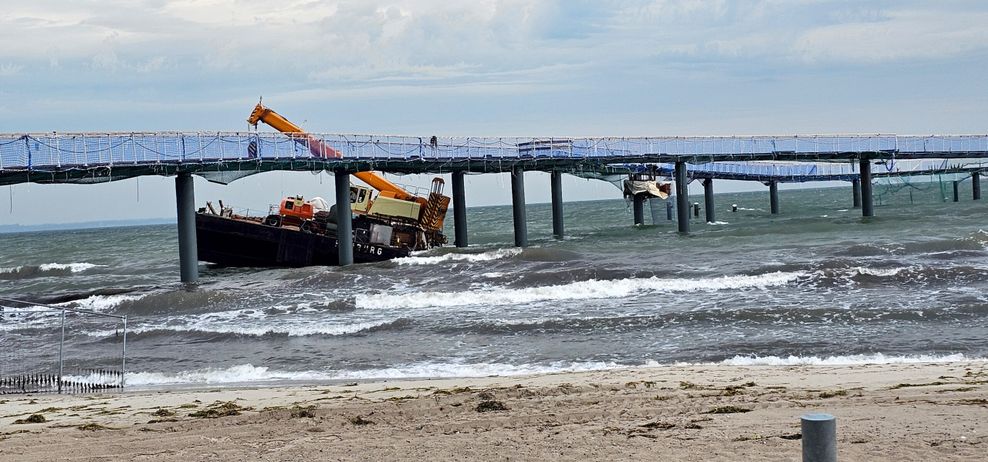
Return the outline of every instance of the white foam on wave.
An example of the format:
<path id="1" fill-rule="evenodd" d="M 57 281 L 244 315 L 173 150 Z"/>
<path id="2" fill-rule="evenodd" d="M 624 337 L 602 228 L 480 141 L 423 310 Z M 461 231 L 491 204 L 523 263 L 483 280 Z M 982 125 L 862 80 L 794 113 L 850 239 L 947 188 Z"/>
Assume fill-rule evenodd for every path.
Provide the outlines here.
<path id="1" fill-rule="evenodd" d="M 270 315 L 263 309 L 250 308 L 209 313 L 169 317 L 156 322 L 131 322 L 127 333 L 136 334 L 160 331 L 169 332 L 194 332 L 224 334 L 236 334 L 248 336 L 283 335 L 297 337 L 315 335 L 323 335 L 336 336 L 353 334 L 393 323 L 396 319 L 377 320 L 358 322 L 339 322 L 316 318 L 309 313 L 298 315 Z M 117 335 L 117 330 L 94 330 L 86 332 L 88 336 L 100 338 Z"/>
<path id="2" fill-rule="evenodd" d="M 189 385 L 201 384 L 210 385 L 286 381 L 372 380 L 385 379 L 438 378 L 510 376 L 552 373 L 603 370 L 629 367 L 610 362 L 559 362 L 543 365 L 477 364 L 447 364 L 431 363 L 417 363 L 387 368 L 361 370 L 297 371 L 281 371 L 249 364 L 233 366 L 225 369 L 203 369 L 169 374 L 154 372 L 144 372 L 128 373 L 126 377 L 127 384 L 131 386 Z"/>
<path id="3" fill-rule="evenodd" d="M 822 357 L 818 356 L 750 356 L 738 355 L 716 364 L 739 366 L 790 366 L 799 365 L 822 366 L 861 365 L 868 364 L 902 364 L 925 363 L 944 363 L 966 361 L 985 361 L 985 358 L 967 358 L 964 354 L 936 355 L 887 355 L 880 353 L 870 354 L 831 356 Z"/>
<path id="4" fill-rule="evenodd" d="M 512 376 L 625 369 L 640 367 L 667 367 L 671 365 L 649 360 L 639 366 L 628 365 L 611 362 L 556 362 L 541 365 L 529 364 L 480 363 L 476 364 L 424 362 L 385 368 L 358 370 L 315 370 L 295 371 L 273 370 L 268 367 L 245 364 L 222 368 L 211 368 L 171 373 L 149 372 L 133 372 L 126 374 L 127 385 L 141 387 L 176 385 L 213 385 L 300 381 L 371 380 L 399 379 Z M 796 365 L 821 366 L 884 364 L 944 363 L 974 361 L 988 361 L 982 358 L 967 358 L 963 354 L 935 355 L 887 356 L 879 353 L 871 355 L 859 355 L 820 357 L 739 356 L 716 363 L 676 363 L 675 366 L 792 366 Z"/>
<path id="5" fill-rule="evenodd" d="M 351 323 L 326 323 L 315 321 L 298 321 L 275 323 L 266 323 L 262 325 L 247 325 L 236 323 L 220 323 L 199 320 L 188 323 L 179 324 L 171 323 L 158 323 L 144 324 L 129 328 L 128 332 L 132 334 L 139 334 L 160 331 L 183 332 L 196 332 L 222 334 L 235 334 L 248 336 L 285 335 L 292 337 L 297 337 L 319 335 L 338 336 L 354 334 L 390 324 L 393 320 Z M 114 335 L 116 331 L 90 331 L 87 335 L 100 338 Z"/>
<path id="6" fill-rule="evenodd" d="M 71 273 L 79 273 L 97 267 L 104 266 L 83 262 L 81 263 L 70 263 L 66 264 L 54 263 L 50 263 L 39 265 L 39 269 L 42 271 L 63 270 L 69 269 Z"/>
<path id="7" fill-rule="evenodd" d="M 437 256 L 412 256 L 394 259 L 394 261 L 403 265 L 424 265 L 437 264 L 447 262 L 483 262 L 512 257 L 521 253 L 523 249 L 517 248 L 505 248 L 479 253 L 449 253 Z"/>
<path id="8" fill-rule="evenodd" d="M 808 274 L 803 272 L 777 272 L 759 275 L 741 275 L 692 279 L 634 278 L 611 280 L 590 280 L 558 285 L 513 289 L 509 288 L 496 288 L 458 292 L 423 292 L 403 294 L 382 293 L 369 295 L 357 295 L 355 302 L 358 308 L 412 308 L 447 307 L 477 305 L 492 306 L 515 305 L 545 301 L 614 298 L 622 298 L 646 293 L 669 292 L 713 291 L 731 289 L 764 288 L 788 284 Z"/>
<path id="9" fill-rule="evenodd" d="M 46 263 L 37 266 L 38 270 L 42 272 L 46 272 L 64 270 L 68 270 L 72 273 L 78 273 L 86 271 L 90 269 L 105 266 L 82 262 L 77 263 Z M 24 264 L 20 266 L 10 267 L 0 267 L 0 274 L 5 274 L 16 273 L 21 271 L 25 268 Z"/>
<path id="10" fill-rule="evenodd" d="M 850 269 L 862 275 L 868 275 L 880 277 L 890 277 L 895 276 L 904 271 L 911 269 L 910 267 L 884 268 L 855 267 Z"/>
<path id="11" fill-rule="evenodd" d="M 125 302 L 140 300 L 149 294 L 131 295 L 121 295 L 94 295 L 86 298 L 57 304 L 56 306 L 74 307 L 75 308 L 100 312 L 109 310 Z"/>

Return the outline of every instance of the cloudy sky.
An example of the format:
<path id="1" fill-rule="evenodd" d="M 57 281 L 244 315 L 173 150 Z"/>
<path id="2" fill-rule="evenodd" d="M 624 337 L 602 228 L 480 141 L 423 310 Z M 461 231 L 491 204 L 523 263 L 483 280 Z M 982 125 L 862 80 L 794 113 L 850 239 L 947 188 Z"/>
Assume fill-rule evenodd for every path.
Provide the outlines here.
<path id="1" fill-rule="evenodd" d="M 312 132 L 468 135 L 700 135 L 823 133 L 988 133 L 988 3 L 978 1 L 706 0 L 484 0 L 334 1 L 300 0 L 6 0 L 0 18 L 0 132 L 176 130 L 244 130 L 248 113 L 258 98 Z M 170 179 L 146 178 L 98 186 L 21 185 L 0 192 L 0 202 L 12 195 L 12 203 L 0 208 L 0 224 L 171 216 L 175 202 Z M 327 175 L 271 173 L 223 187 L 197 183 L 197 200 L 222 196 L 250 204 L 274 202 L 280 193 L 326 194 Z M 477 205 L 509 202 L 506 180 L 473 177 L 467 201 Z M 567 199 L 618 196 L 610 186 L 573 179 L 566 183 Z M 58 219 L 36 213 L 30 200 L 68 205 Z M 111 210 L 97 203 L 123 194 L 141 209 Z M 543 177 L 533 174 L 528 197 L 533 202 L 548 200 Z"/>

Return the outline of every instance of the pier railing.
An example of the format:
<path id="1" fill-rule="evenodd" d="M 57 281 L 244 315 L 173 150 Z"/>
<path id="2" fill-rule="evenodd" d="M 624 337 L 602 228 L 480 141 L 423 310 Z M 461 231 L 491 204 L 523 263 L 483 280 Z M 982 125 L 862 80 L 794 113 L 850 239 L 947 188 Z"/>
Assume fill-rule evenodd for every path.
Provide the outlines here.
<path id="1" fill-rule="evenodd" d="M 757 179 L 767 175 L 753 170 L 790 170 L 792 181 L 809 181 L 828 177 L 819 166 L 744 165 L 755 161 L 836 163 L 865 156 L 885 161 L 988 158 L 988 135 L 899 136 L 895 135 L 814 135 L 792 136 L 665 137 L 538 138 L 524 137 L 436 137 L 320 134 L 305 135 L 264 132 L 232 133 L 154 133 L 92 133 L 0 134 L 0 184 L 31 182 L 56 183 L 86 183 L 110 181 L 145 175 L 173 175 L 180 171 L 194 173 L 224 184 L 250 174 L 272 170 L 342 171 L 375 170 L 397 173 L 436 173 L 460 170 L 483 173 L 507 171 L 516 166 L 534 170 L 601 171 L 614 164 L 686 162 L 692 165 L 705 165 L 711 175 L 721 168 L 720 162 L 734 162 L 729 168 L 748 171 L 717 176 L 721 178 Z M 341 154 L 340 158 L 320 157 L 326 144 Z"/>
<path id="2" fill-rule="evenodd" d="M 59 393 L 92 393 L 122 389 L 125 384 L 127 317 L 90 311 L 0 299 L 0 394 Z"/>
<path id="3" fill-rule="evenodd" d="M 325 134 L 294 136 L 277 133 L 260 132 L 256 133 L 158 133 L 0 134 L 0 170 L 80 166 L 109 166 L 162 163 L 311 158 L 316 147 L 309 145 L 311 139 L 317 139 L 339 151 L 347 160 L 439 160 L 505 158 L 620 158 L 654 155 L 681 156 L 713 156 L 719 160 L 805 156 L 808 161 L 817 156 L 865 153 L 899 153 L 915 155 L 968 156 L 974 154 L 988 157 L 988 135 L 903 136 L 893 135 L 826 135 L 794 136 L 538 138 L 508 137 L 437 137 L 434 142 L 430 137 Z"/>

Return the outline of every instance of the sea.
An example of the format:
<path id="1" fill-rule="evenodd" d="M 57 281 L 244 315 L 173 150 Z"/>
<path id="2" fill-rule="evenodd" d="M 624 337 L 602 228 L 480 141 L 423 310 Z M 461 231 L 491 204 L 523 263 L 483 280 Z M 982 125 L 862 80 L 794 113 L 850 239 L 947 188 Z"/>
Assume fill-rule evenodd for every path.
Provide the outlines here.
<path id="1" fill-rule="evenodd" d="M 690 198 L 701 206 L 686 236 L 666 216 L 666 202 L 655 200 L 646 205 L 646 226 L 634 226 L 630 204 L 620 199 L 565 203 L 565 239 L 553 239 L 549 204 L 527 205 L 529 248 L 514 248 L 511 206 L 468 208 L 469 247 L 441 247 L 394 261 L 350 266 L 277 269 L 200 267 L 201 283 L 192 287 L 179 283 L 176 226 L 164 225 L 0 234 L 0 360 L 7 371 L 48 371 L 61 346 L 67 372 L 126 366 L 127 387 L 146 388 L 238 386 L 415 378 L 494 376 L 684 364 L 768 366 L 960 361 L 988 359 L 988 201 L 971 201 L 969 181 L 956 204 L 946 183 L 932 180 L 876 185 L 876 217 L 865 219 L 851 204 L 851 187 L 781 190 L 781 214 L 770 215 L 768 191 L 716 194 L 716 222 L 705 223 L 701 196 Z M 63 335 L 60 313 L 16 303 L 10 299 L 87 311 L 67 314 Z"/>

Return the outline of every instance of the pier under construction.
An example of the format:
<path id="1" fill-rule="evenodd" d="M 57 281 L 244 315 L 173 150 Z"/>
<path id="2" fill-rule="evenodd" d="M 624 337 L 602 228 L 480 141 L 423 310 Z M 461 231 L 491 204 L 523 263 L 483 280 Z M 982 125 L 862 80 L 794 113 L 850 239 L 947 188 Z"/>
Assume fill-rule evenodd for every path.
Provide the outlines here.
<path id="1" fill-rule="evenodd" d="M 844 181 L 851 184 L 853 205 L 860 208 L 863 217 L 875 216 L 873 182 L 878 177 L 948 174 L 954 183 L 955 201 L 958 181 L 972 180 L 973 200 L 981 199 L 980 175 L 988 169 L 988 135 L 901 136 L 897 135 L 808 135 L 692 137 L 426 137 L 253 132 L 239 133 L 78 133 L 0 134 L 0 185 L 27 183 L 99 183 L 149 175 L 175 176 L 181 278 L 186 283 L 198 279 L 193 174 L 223 185 L 250 175 L 271 171 L 327 171 L 335 174 L 336 210 L 350 210 L 350 174 L 373 171 L 406 174 L 451 174 L 455 245 L 465 247 L 468 243 L 464 175 L 510 172 L 514 223 L 515 246 L 527 246 L 524 171 L 550 172 L 553 232 L 558 238 L 564 235 L 562 174 L 591 178 L 648 172 L 673 179 L 678 232 L 690 233 L 688 182 L 702 180 L 708 221 L 713 221 L 714 181 L 722 179 L 761 182 L 769 188 L 771 214 L 780 213 L 778 184 L 817 181 Z M 339 233 L 339 264 L 353 264 L 352 235 Z M 641 201 L 635 200 L 635 222 L 641 223 Z M 337 156 L 323 155 L 330 147 Z"/>

